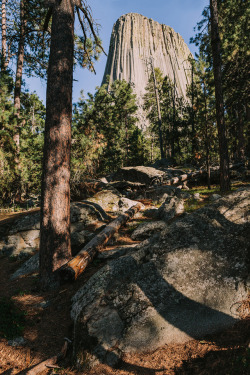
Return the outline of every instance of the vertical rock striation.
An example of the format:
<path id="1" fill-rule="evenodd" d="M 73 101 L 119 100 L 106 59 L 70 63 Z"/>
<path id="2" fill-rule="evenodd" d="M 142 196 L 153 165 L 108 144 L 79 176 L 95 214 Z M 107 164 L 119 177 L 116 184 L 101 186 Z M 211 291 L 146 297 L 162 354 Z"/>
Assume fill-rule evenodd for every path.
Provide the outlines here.
<path id="1" fill-rule="evenodd" d="M 137 95 L 139 108 L 138 113 L 140 120 L 140 125 L 143 129 L 146 123 L 146 116 L 143 112 L 143 97 L 148 80 L 151 73 L 151 68 L 149 65 L 149 58 L 152 56 L 155 68 L 157 67 L 174 82 L 175 79 L 177 95 L 186 98 L 186 85 L 191 83 L 191 75 L 190 64 L 187 60 L 191 53 L 181 36 L 170 27 L 159 23 L 139 14 L 134 13 L 130 13 L 120 17 L 114 25 L 111 37 L 109 51 L 103 82 L 106 82 L 106 75 L 110 76 L 109 84 L 118 79 L 120 80 L 125 79 L 127 82 L 131 82 Z"/>

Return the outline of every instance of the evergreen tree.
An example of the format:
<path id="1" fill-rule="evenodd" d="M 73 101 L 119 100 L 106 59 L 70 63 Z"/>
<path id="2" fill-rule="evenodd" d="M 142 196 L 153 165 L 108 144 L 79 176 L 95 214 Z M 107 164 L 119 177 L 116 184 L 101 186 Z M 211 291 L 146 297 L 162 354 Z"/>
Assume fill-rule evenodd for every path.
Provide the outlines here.
<path id="1" fill-rule="evenodd" d="M 41 195 L 40 263 L 40 282 L 43 289 L 52 288 L 58 284 L 58 275 L 54 272 L 71 258 L 70 227 L 70 161 L 71 139 L 72 101 L 72 91 L 74 56 L 74 33 L 75 7 L 82 27 L 84 43 L 87 39 L 87 33 L 90 29 L 90 37 L 95 40 L 95 44 L 102 48 L 95 32 L 91 14 L 85 2 L 69 0 L 59 1 L 51 1 L 48 13 L 48 18 L 52 17 L 51 41 L 48 71 L 46 107 L 46 113 L 43 161 L 43 169 Z M 84 24 L 83 19 L 87 22 L 88 28 Z M 79 15 L 81 11 L 83 18 Z M 88 59 L 92 58 L 88 54 Z"/>

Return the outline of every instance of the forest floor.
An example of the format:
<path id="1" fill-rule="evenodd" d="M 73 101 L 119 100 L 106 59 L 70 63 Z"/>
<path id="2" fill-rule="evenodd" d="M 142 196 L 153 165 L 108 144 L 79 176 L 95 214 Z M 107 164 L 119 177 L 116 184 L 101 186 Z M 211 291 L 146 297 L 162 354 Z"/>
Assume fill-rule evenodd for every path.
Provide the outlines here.
<path id="1" fill-rule="evenodd" d="M 72 322 L 70 317 L 71 299 L 78 289 L 99 269 L 105 264 L 105 260 L 95 260 L 79 278 L 73 283 L 67 283 L 61 286 L 60 290 L 53 292 L 41 292 L 38 287 L 38 275 L 34 274 L 15 280 L 10 280 L 10 276 L 19 266 L 21 262 L 3 256 L 0 260 L 0 336 L 9 336 L 8 325 L 16 325 L 16 332 L 25 339 L 25 344 L 21 346 L 10 346 L 7 338 L 0 338 L 0 373 L 5 375 L 24 374 L 35 365 L 59 353 L 63 345 L 65 337 L 72 339 Z M 172 345 L 166 345 L 151 353 L 132 355 L 124 355 L 119 369 L 114 369 L 106 365 L 99 365 L 92 370 L 76 371 L 69 362 L 70 353 L 58 364 L 58 368 L 48 369 L 39 374 L 44 375 L 48 374 L 75 375 L 81 374 L 90 375 L 171 375 L 190 374 L 205 375 L 209 374 L 218 375 L 246 375 L 250 373 L 250 343 L 249 339 L 250 325 L 250 299 L 246 301 L 240 301 L 239 306 L 241 308 L 242 318 L 236 325 L 215 335 L 208 336 L 202 340 L 192 340 L 184 344 Z M 129 226 L 122 229 L 116 243 L 106 249 L 111 249 L 122 244 L 131 244 Z M 9 322 L 1 325 L 1 314 L 5 314 L 8 309 Z M 140 220 L 147 220 L 142 216 Z"/>

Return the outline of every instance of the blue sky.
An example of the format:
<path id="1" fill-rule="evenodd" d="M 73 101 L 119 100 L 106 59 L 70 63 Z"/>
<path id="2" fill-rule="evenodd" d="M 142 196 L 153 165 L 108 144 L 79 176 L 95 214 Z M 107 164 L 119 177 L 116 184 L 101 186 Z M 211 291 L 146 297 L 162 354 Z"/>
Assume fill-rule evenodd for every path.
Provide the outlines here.
<path id="1" fill-rule="evenodd" d="M 100 26 L 99 34 L 103 42 L 104 49 L 108 54 L 109 47 L 109 43 L 113 25 L 121 15 L 132 12 L 139 13 L 147 17 L 159 22 L 170 26 L 183 37 L 193 54 L 196 50 L 195 46 L 189 44 L 189 40 L 194 34 L 193 28 L 201 18 L 201 14 L 204 7 L 208 5 L 208 0 L 87 0 L 92 9 L 94 19 Z M 73 96 L 73 102 L 77 102 L 80 95 L 80 91 L 84 90 L 85 95 L 88 92 L 94 93 L 96 86 L 100 85 L 103 77 L 107 57 L 103 54 L 100 59 L 95 65 L 96 75 L 87 71 L 86 69 L 76 68 L 74 75 Z M 27 86 L 32 91 L 36 91 L 39 96 L 45 103 L 46 93 L 46 83 L 33 78 L 31 79 L 26 79 Z"/>

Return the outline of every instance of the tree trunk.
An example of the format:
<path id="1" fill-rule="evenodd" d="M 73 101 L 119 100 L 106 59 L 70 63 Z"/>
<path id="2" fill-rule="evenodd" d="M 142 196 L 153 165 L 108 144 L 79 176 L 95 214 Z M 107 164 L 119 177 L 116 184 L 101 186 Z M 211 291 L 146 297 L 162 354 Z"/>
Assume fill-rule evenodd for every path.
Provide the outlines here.
<path id="1" fill-rule="evenodd" d="M 1 48 L 2 54 L 1 59 L 2 57 L 1 65 L 1 69 L 2 71 L 5 70 L 7 46 L 6 37 L 6 0 L 2 0 L 1 14 L 2 22 L 1 30 L 2 34 L 2 44 Z"/>
<path id="2" fill-rule="evenodd" d="M 18 48 L 17 60 L 15 81 L 14 96 L 14 109 L 15 113 L 14 114 L 15 118 L 14 125 L 14 134 L 13 139 L 15 143 L 16 147 L 15 156 L 15 199 L 20 202 L 21 198 L 21 169 L 19 156 L 20 152 L 20 120 L 21 98 L 22 75 L 23 73 L 24 51 L 25 43 L 25 30 L 26 26 L 25 7 L 24 0 L 20 1 L 20 28 Z"/>
<path id="3" fill-rule="evenodd" d="M 59 280 L 55 271 L 69 260 L 71 256 L 70 227 L 70 158 L 71 136 L 72 102 L 73 62 L 74 36 L 74 5 L 72 0 L 62 0 L 54 5 L 52 19 L 52 28 L 47 87 L 46 108 L 45 137 L 43 163 L 43 168 L 41 202 L 41 225 L 40 248 L 40 281 L 42 289 L 55 288 L 58 284 Z"/>
<path id="4" fill-rule="evenodd" d="M 206 160 L 207 178 L 207 183 L 209 191 L 211 189 L 210 166 L 210 149 L 209 144 L 208 125 L 208 118 L 207 105 L 207 101 L 206 86 L 204 81 L 203 84 L 203 89 L 205 109 L 205 137 L 206 155 Z"/>
<path id="5" fill-rule="evenodd" d="M 20 29 L 17 60 L 16 71 L 15 83 L 14 96 L 14 104 L 15 114 L 17 118 L 17 125 L 16 131 L 14 136 L 14 140 L 16 144 L 17 148 L 17 152 L 19 153 L 20 138 L 19 129 L 18 119 L 20 115 L 21 102 L 20 98 L 21 94 L 22 79 L 23 67 L 24 57 L 25 35 L 25 30 L 26 22 L 25 18 L 24 1 L 22 0 L 20 3 Z"/>
<path id="6" fill-rule="evenodd" d="M 228 150 L 224 117 L 224 113 L 223 94 L 222 85 L 221 62 L 221 44 L 218 25 L 218 17 L 217 0 L 210 0 L 211 26 L 211 42 L 213 62 L 213 68 L 215 84 L 216 111 L 216 116 L 218 132 L 219 142 L 220 164 L 220 188 L 223 193 L 230 190 L 229 163 Z"/>
<path id="7" fill-rule="evenodd" d="M 244 124 L 242 116 L 242 110 L 239 102 L 238 109 L 238 134 L 237 153 L 237 157 L 240 162 L 244 162 L 245 160 L 245 148 L 244 129 Z"/>
<path id="8" fill-rule="evenodd" d="M 88 265 L 93 259 L 96 254 L 100 248 L 104 246 L 113 235 L 118 232 L 119 228 L 123 225 L 135 215 L 141 208 L 141 204 L 139 203 L 132 207 L 109 224 L 82 249 L 76 256 L 59 271 L 62 279 L 67 280 L 74 280 L 85 270 Z"/>

